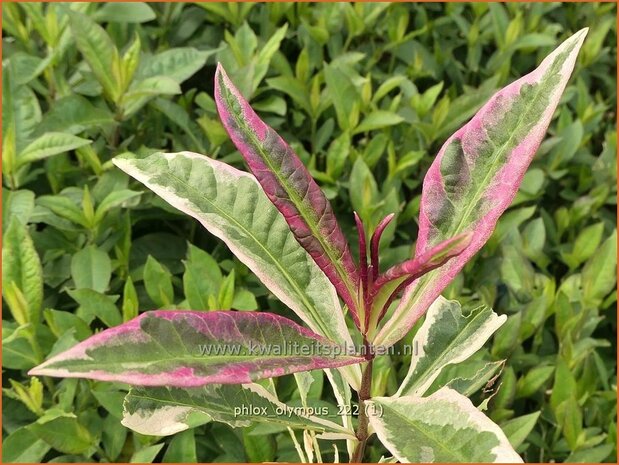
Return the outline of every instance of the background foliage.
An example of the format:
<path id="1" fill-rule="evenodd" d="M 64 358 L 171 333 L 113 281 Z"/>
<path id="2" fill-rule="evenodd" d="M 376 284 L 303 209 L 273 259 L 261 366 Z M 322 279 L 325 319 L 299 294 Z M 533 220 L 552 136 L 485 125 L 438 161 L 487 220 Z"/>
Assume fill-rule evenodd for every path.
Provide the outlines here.
<path id="1" fill-rule="evenodd" d="M 294 318 L 217 240 L 111 165 L 110 158 L 127 150 L 143 156 L 156 151 L 196 150 L 242 168 L 242 163 L 219 122 L 212 97 L 215 63 L 220 60 L 260 114 L 293 145 L 331 200 L 345 231 L 354 242 L 352 208 L 372 227 L 385 214 L 397 212 L 397 231 L 390 225 L 381 251 L 385 264 L 411 256 L 423 175 L 443 141 L 473 114 L 494 91 L 529 71 L 561 40 L 582 27 L 591 27 L 574 75 L 543 143 L 510 210 L 502 218 L 492 239 L 445 294 L 472 306 L 482 301 L 510 318 L 488 347 L 467 365 L 474 370 L 499 359 L 497 374 L 474 398 L 505 431 L 526 461 L 614 461 L 616 454 L 616 33 L 614 4 L 143 4 L 3 4 L 3 378 L 3 461 L 298 461 L 288 432 L 262 426 L 236 430 L 214 423 L 167 438 L 141 436 L 119 425 L 126 386 L 82 380 L 29 379 L 26 370 L 103 328 L 116 325 L 144 310 L 165 307 L 205 309 L 273 310 Z M 382 357 L 375 366 L 374 395 L 392 394 L 407 371 L 409 361 L 403 356 Z M 315 404 L 336 402 L 319 372 L 309 394 Z M 299 399 L 293 377 L 276 379 L 281 400 Z M 369 448 L 371 459 L 378 460 L 385 451 L 376 441 Z M 333 460 L 333 451 L 323 442 L 322 459 Z"/>

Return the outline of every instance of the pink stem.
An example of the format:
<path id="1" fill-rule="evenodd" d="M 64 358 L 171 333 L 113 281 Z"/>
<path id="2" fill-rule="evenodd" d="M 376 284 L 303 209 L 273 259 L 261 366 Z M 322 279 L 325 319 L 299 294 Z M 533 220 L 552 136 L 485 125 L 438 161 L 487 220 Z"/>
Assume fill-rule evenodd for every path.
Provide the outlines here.
<path id="1" fill-rule="evenodd" d="M 359 269 L 364 302 L 367 302 L 368 292 L 368 272 L 367 249 L 367 244 L 364 226 L 362 221 L 356 212 L 354 212 L 354 216 L 359 238 Z M 367 324 L 369 321 L 367 304 L 365 305 L 364 313 L 365 317 L 364 318 L 365 325 L 364 326 L 367 330 Z"/>
<path id="2" fill-rule="evenodd" d="M 391 213 L 381 220 L 372 236 L 370 248 L 371 254 L 372 276 L 374 282 L 378 276 L 379 270 L 379 255 L 378 257 L 380 239 L 385 229 L 395 216 L 395 214 Z"/>

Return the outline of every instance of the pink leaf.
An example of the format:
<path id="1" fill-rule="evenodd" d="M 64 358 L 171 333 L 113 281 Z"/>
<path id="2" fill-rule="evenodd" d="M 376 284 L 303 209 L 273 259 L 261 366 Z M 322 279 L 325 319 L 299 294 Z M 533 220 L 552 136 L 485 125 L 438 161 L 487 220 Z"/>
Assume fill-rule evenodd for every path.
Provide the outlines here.
<path id="1" fill-rule="evenodd" d="M 160 310 L 145 313 L 126 323 L 103 331 L 78 344 L 71 349 L 53 357 L 30 371 L 30 375 L 85 378 L 107 381 L 117 381 L 135 385 L 193 387 L 214 383 L 227 384 L 239 384 L 301 371 L 345 366 L 365 361 L 362 357 L 347 354 L 345 348 L 283 317 L 271 313 L 222 311 L 212 312 L 184 311 L 167 311 Z"/>
<path id="2" fill-rule="evenodd" d="M 358 315 L 357 288 L 359 281 L 358 272 L 354 263 L 346 240 L 337 222 L 330 203 L 301 161 L 285 141 L 271 128 L 260 119 L 230 80 L 222 66 L 218 65 L 215 80 L 215 98 L 221 120 L 232 140 L 243 156 L 248 166 L 259 182 L 269 198 L 285 217 L 296 239 L 308 252 L 334 285 L 338 293 L 350 310 L 355 321 L 359 327 Z"/>
<path id="3" fill-rule="evenodd" d="M 440 242 L 465 232 L 473 232 L 472 241 L 462 253 L 439 269 L 428 273 L 408 287 L 392 317 L 378 333 L 374 341 L 375 345 L 389 346 L 403 337 L 470 259 L 486 242 L 494 230 L 497 220 L 513 200 L 527 168 L 541 143 L 573 69 L 578 53 L 588 31 L 584 28 L 568 39 L 544 60 L 536 70 L 512 83 L 494 95 L 469 122 L 446 141 L 427 173 L 423 185 L 416 256 L 422 255 Z"/>

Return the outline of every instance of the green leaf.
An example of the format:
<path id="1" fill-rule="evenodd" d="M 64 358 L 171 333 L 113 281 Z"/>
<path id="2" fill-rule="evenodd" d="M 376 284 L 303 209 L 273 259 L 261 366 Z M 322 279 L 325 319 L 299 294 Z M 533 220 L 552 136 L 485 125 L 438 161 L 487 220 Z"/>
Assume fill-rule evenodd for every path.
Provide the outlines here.
<path id="1" fill-rule="evenodd" d="M 116 102 L 120 96 L 120 85 L 119 60 L 118 51 L 106 31 L 88 16 L 69 9 L 70 26 L 78 48 L 90 67 L 93 73 L 103 88 L 106 95 L 112 102 Z"/>
<path id="2" fill-rule="evenodd" d="M 608 460 L 616 446 L 613 444 L 604 444 L 602 445 L 582 450 L 578 450 L 571 453 L 566 459 L 564 463 L 595 463 L 610 462 L 613 460 Z"/>
<path id="3" fill-rule="evenodd" d="M 122 323 L 122 318 L 120 313 L 114 302 L 114 298 L 102 294 L 90 288 L 81 288 L 67 291 L 70 296 L 79 303 L 80 306 L 77 311 L 78 316 L 89 324 L 95 317 L 100 319 L 106 326 L 111 327 L 118 325 Z"/>
<path id="4" fill-rule="evenodd" d="M 512 447 L 517 448 L 526 440 L 528 436 L 535 426 L 540 415 L 539 411 L 515 418 L 501 424 L 502 429 L 511 443 Z"/>
<path id="5" fill-rule="evenodd" d="M 122 315 L 123 323 L 137 317 L 139 309 L 139 302 L 136 290 L 132 280 L 130 276 L 126 280 L 123 291 Z"/>
<path id="6" fill-rule="evenodd" d="M 574 377 L 566 362 L 562 358 L 558 358 L 552 391 L 550 398 L 550 404 L 556 416 L 559 405 L 576 395 L 577 387 Z"/>
<path id="7" fill-rule="evenodd" d="M 88 288 L 101 293 L 105 292 L 109 284 L 111 276 L 111 261 L 108 254 L 93 245 L 89 245 L 72 256 L 71 263 L 71 275 L 77 289 Z"/>
<path id="8" fill-rule="evenodd" d="M 170 443 L 162 460 L 163 463 L 197 463 L 196 444 L 194 431 L 184 431 L 175 435 L 170 442 Z"/>
<path id="9" fill-rule="evenodd" d="M 140 81 L 135 81 L 126 93 L 122 96 L 120 104 L 124 109 L 123 115 L 126 118 L 132 115 L 145 105 L 150 99 L 162 95 L 174 95 L 182 93 L 179 83 L 175 80 L 166 76 L 153 76 Z"/>
<path id="10" fill-rule="evenodd" d="M 89 227 L 87 219 L 86 219 L 82 210 L 72 199 L 62 195 L 44 195 L 36 198 L 36 203 L 39 205 L 47 208 L 57 215 L 74 223 L 85 227 Z"/>
<path id="11" fill-rule="evenodd" d="M 102 22 L 137 23 L 142 23 L 150 21 L 156 18 L 156 15 L 152 8 L 146 3 L 140 2 L 119 2 L 117 3 L 105 3 L 93 16 L 97 21 Z"/>
<path id="12" fill-rule="evenodd" d="M 105 453 L 110 460 L 117 460 L 125 444 L 127 436 L 127 429 L 122 426 L 122 425 L 114 415 L 108 415 L 103 422 L 102 442 Z"/>
<path id="13" fill-rule="evenodd" d="M 174 292 L 170 272 L 166 269 L 153 257 L 149 255 L 144 268 L 144 283 L 148 294 L 152 301 L 159 307 L 163 308 L 171 306 L 174 301 Z"/>
<path id="14" fill-rule="evenodd" d="M 348 75 L 344 72 L 335 64 L 330 64 L 323 68 L 325 79 L 329 93 L 336 111 L 337 119 L 339 125 L 342 130 L 352 129 L 356 126 L 355 113 L 358 119 L 360 94 Z"/>
<path id="15" fill-rule="evenodd" d="M 89 100 L 82 96 L 76 94 L 72 94 L 56 101 L 44 115 L 40 124 L 37 128 L 38 134 L 43 134 L 49 132 L 58 132 L 75 135 L 92 128 L 100 128 L 114 123 L 113 115 L 106 109 L 99 107 L 95 107 Z"/>
<path id="16" fill-rule="evenodd" d="M 131 458 L 130 463 L 152 463 L 158 454 L 165 445 L 165 443 L 162 443 L 151 446 L 147 446 L 135 452 Z"/>
<path id="17" fill-rule="evenodd" d="M 21 151 L 30 141 L 37 124 L 41 121 L 41 109 L 37 98 L 33 91 L 27 86 L 14 86 L 9 76 L 9 72 L 3 72 L 2 99 L 3 159 L 8 155 L 8 151 L 15 155 Z M 7 137 L 10 132 L 13 137 Z"/>
<path id="18" fill-rule="evenodd" d="M 616 273 L 617 263 L 617 233 L 615 229 L 612 234 L 606 239 L 591 258 L 587 262 L 583 268 L 582 273 L 582 282 L 583 294 L 585 301 L 595 305 L 599 304 L 612 290 L 616 288 L 617 277 Z"/>
<path id="19" fill-rule="evenodd" d="M 411 364 L 407 375 L 399 389 L 397 395 L 411 395 L 422 396 L 432 384 L 446 365 L 462 362 L 479 350 L 488 339 L 507 319 L 505 315 L 499 316 L 488 307 L 482 306 L 472 309 L 468 315 L 463 314 L 460 304 L 456 301 L 449 301 L 439 296 L 427 312 L 425 321 L 413 339 L 413 348 L 419 352 L 412 354 Z"/>
<path id="20" fill-rule="evenodd" d="M 7 289 L 12 283 L 21 292 L 26 303 L 28 311 L 28 322 L 35 324 L 39 323 L 43 294 L 43 274 L 40 259 L 25 225 L 13 218 L 3 236 L 2 261 L 2 271 L 3 297 Z"/>
<path id="21" fill-rule="evenodd" d="M 40 463 L 51 448 L 51 446 L 41 439 L 26 427 L 21 427 L 4 438 L 2 442 L 2 458 L 4 463 Z"/>
<path id="22" fill-rule="evenodd" d="M 468 399 L 457 392 L 448 388 L 443 388 L 426 398 L 410 396 L 395 398 L 374 398 L 367 402 L 372 413 L 369 417 L 370 421 L 383 445 L 401 462 L 450 462 L 454 463 L 479 462 L 521 463 L 522 459 L 515 452 L 500 428 L 474 406 Z"/>
<path id="23" fill-rule="evenodd" d="M 198 388 L 183 389 L 166 387 L 156 388 L 134 387 L 126 397 L 124 406 L 123 425 L 142 434 L 165 436 L 189 429 L 211 421 L 223 422 L 233 427 L 242 427 L 257 423 L 269 423 L 274 422 L 298 429 L 307 429 L 320 432 L 335 432 L 350 434 L 346 429 L 330 421 L 304 414 L 300 409 L 293 410 L 278 400 L 263 387 L 257 384 L 245 384 L 243 385 L 208 385 Z M 285 415 L 279 414 L 286 411 Z"/>
<path id="24" fill-rule="evenodd" d="M 184 292 L 188 302 L 189 307 L 194 309 L 215 310 L 214 308 L 209 308 L 208 302 L 210 297 L 216 297 L 223 278 L 219 265 L 208 253 L 190 244 L 188 250 L 188 259 L 184 262 L 185 268 L 185 272 L 183 276 L 183 284 Z"/>
<path id="25" fill-rule="evenodd" d="M 176 103 L 162 98 L 157 98 L 149 104 L 162 113 L 175 125 L 179 127 L 187 134 L 195 148 L 199 150 L 203 150 L 203 141 L 202 132 L 197 124 L 192 119 L 184 108 Z"/>
<path id="26" fill-rule="evenodd" d="M 14 191 L 2 189 L 2 220 L 3 230 L 6 230 L 12 218 L 26 225 L 34 208 L 34 203 L 35 193 L 29 190 L 18 190 Z"/>
<path id="27" fill-rule="evenodd" d="M 232 305 L 234 297 L 235 276 L 234 269 L 222 282 L 219 290 L 218 299 L 218 308 L 222 310 L 229 310 Z"/>
<path id="28" fill-rule="evenodd" d="M 377 184 L 373 174 L 361 157 L 358 157 L 353 166 L 350 177 L 349 186 L 350 199 L 353 209 L 357 211 L 362 220 L 366 223 L 371 223 L 372 214 L 376 203 L 379 196 L 379 192 Z"/>
<path id="29" fill-rule="evenodd" d="M 363 119 L 361 123 L 354 129 L 353 134 L 361 133 L 396 125 L 404 121 L 404 118 L 397 114 L 389 111 L 379 110 L 375 110 Z"/>
<path id="30" fill-rule="evenodd" d="M 31 432 L 57 450 L 66 454 L 82 454 L 89 455 L 95 450 L 96 444 L 96 440 L 90 433 L 78 420 L 74 415 L 61 412 L 49 419 L 45 416 L 41 418 L 35 423 L 28 427 Z"/>
<path id="31" fill-rule="evenodd" d="M 102 221 L 107 212 L 115 208 L 120 206 L 129 200 L 141 195 L 143 193 L 141 192 L 125 189 L 115 190 L 106 196 L 96 208 L 95 217 L 95 225 Z"/>
<path id="32" fill-rule="evenodd" d="M 214 49 L 202 51 L 189 47 L 182 48 L 173 48 L 157 54 L 144 56 L 141 61 L 138 70 L 136 74 L 136 78 L 142 80 L 153 77 L 160 76 L 164 76 L 175 81 L 179 84 L 188 79 L 205 65 L 207 58 L 218 51 L 218 49 Z"/>
<path id="33" fill-rule="evenodd" d="M 554 366 L 536 366 L 527 372 L 523 377 L 518 380 L 516 387 L 516 398 L 527 398 L 531 397 L 540 389 L 541 389 L 550 378 L 554 372 L 555 368 Z"/>
<path id="34" fill-rule="evenodd" d="M 246 429 L 243 429 L 243 443 L 248 462 L 259 463 L 272 462 L 275 460 L 277 448 L 277 444 L 274 435 L 256 436 L 252 435 L 250 430 Z"/>
<path id="35" fill-rule="evenodd" d="M 604 223 L 600 222 L 589 226 L 583 229 L 577 236 L 570 253 L 564 252 L 561 253 L 562 260 L 573 270 L 575 269 L 592 256 L 598 248 L 602 239 L 604 228 Z"/>

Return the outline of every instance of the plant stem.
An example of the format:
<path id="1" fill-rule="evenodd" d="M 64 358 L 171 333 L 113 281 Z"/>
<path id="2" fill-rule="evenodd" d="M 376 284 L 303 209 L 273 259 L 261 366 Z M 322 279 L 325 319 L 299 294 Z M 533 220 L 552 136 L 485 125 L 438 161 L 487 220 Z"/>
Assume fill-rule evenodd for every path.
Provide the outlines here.
<path id="1" fill-rule="evenodd" d="M 359 442 L 350 460 L 350 463 L 361 463 L 363 459 L 366 444 L 368 437 L 368 427 L 369 419 L 367 415 L 365 401 L 371 398 L 372 369 L 373 361 L 374 360 L 370 359 L 363 373 L 359 394 L 359 407 L 358 426 L 356 435 Z M 366 343 L 366 349 L 369 349 L 367 342 Z"/>

